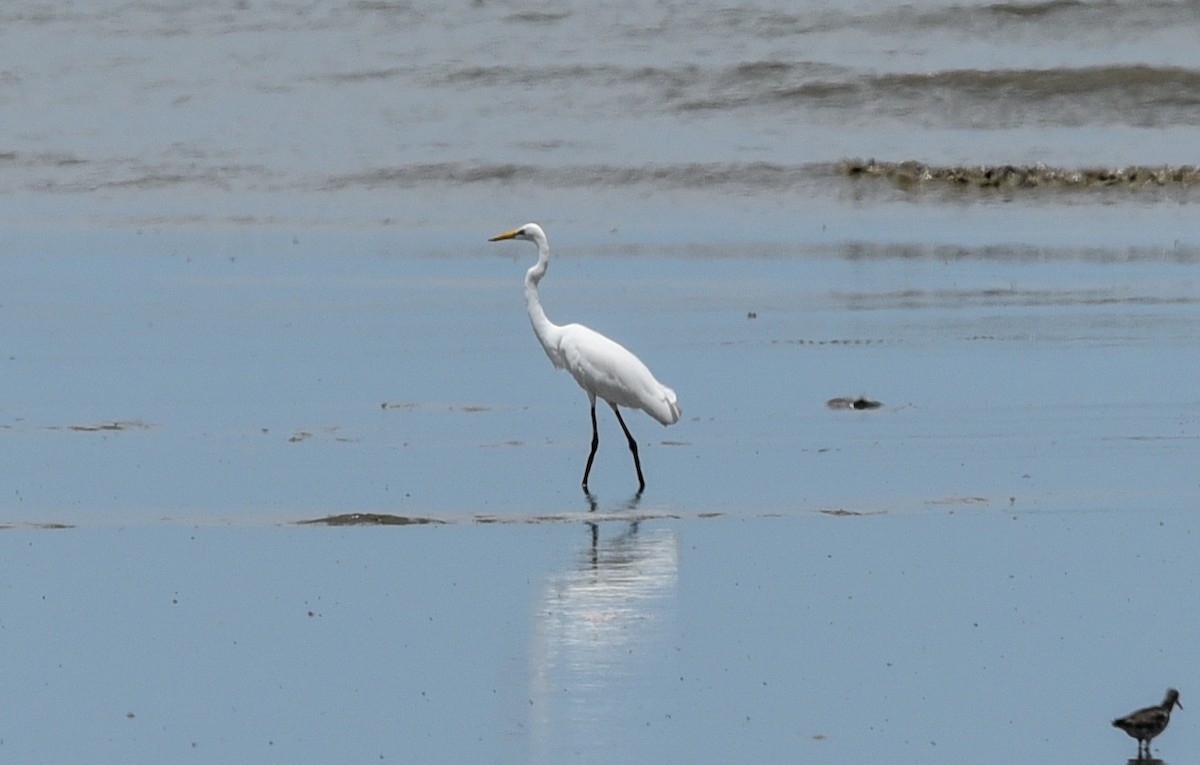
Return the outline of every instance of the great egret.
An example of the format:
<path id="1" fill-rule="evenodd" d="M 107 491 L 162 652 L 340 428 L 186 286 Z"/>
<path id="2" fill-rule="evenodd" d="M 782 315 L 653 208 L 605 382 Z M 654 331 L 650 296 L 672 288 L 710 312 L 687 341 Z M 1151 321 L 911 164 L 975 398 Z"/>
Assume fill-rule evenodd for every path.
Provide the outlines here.
<path id="1" fill-rule="evenodd" d="M 1177 706 L 1182 709 L 1179 699 L 1179 693 L 1175 688 L 1167 689 L 1163 702 L 1159 705 L 1143 708 L 1111 723 L 1139 741 L 1138 759 L 1150 759 L 1150 741 L 1165 730 L 1169 722 L 1172 709 Z"/>
<path id="2" fill-rule="evenodd" d="M 591 408 L 592 442 L 582 481 L 582 488 L 588 493 L 588 480 L 599 442 L 596 415 L 596 398 L 601 398 L 611 406 L 625 434 L 632 453 L 639 484 L 639 496 L 645 486 L 636 443 L 617 408 L 641 409 L 665 426 L 678 422 L 681 412 L 675 392 L 657 381 L 645 364 L 622 345 L 585 326 L 575 323 L 559 326 L 548 320 L 540 301 L 538 287 L 547 270 L 549 259 L 549 245 L 543 229 L 535 223 L 527 223 L 519 228 L 490 238 L 489 241 L 522 240 L 533 242 L 538 247 L 538 260 L 525 274 L 525 294 L 528 313 L 535 335 L 555 367 L 567 370 L 588 394 Z"/>

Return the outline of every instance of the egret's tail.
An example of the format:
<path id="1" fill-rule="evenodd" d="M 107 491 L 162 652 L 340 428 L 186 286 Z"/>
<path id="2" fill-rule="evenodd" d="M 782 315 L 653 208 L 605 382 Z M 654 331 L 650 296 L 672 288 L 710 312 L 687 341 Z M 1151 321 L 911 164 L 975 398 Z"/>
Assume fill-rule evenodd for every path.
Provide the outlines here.
<path id="1" fill-rule="evenodd" d="M 672 425 L 678 421 L 682 411 L 674 391 L 666 386 L 661 386 L 661 396 L 656 407 L 646 410 L 650 415 L 665 426 Z"/>

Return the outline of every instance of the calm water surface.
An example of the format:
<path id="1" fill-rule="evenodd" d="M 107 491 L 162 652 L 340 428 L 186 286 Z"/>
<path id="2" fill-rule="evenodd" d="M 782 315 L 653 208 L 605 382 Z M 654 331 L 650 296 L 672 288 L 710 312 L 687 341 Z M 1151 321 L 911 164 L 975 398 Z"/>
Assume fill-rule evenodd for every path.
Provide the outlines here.
<path id="1" fill-rule="evenodd" d="M 345 760 L 564 762 L 894 761 L 1006 763 L 1014 759 L 1124 763 L 1137 745 L 1107 721 L 1156 700 L 1159 683 L 1195 680 L 1188 662 L 1200 623 L 1179 601 L 1194 585 L 1194 512 L 1001 514 L 970 509 L 952 515 L 730 519 L 603 524 L 596 537 L 585 524 L 427 526 L 401 529 L 225 529 L 166 526 L 4 533 L 3 646 L 12 657 L 3 670 L 7 708 L 0 747 L 13 760 L 58 762 L 83 759 L 314 762 Z M 1166 761 L 1181 761 L 1198 738 L 1185 708 L 1155 745 Z"/>

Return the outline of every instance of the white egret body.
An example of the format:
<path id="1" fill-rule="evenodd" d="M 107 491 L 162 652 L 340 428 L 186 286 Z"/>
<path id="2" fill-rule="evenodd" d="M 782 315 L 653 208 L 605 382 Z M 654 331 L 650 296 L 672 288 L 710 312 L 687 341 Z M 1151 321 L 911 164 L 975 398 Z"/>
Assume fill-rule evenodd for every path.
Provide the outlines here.
<path id="1" fill-rule="evenodd" d="M 675 392 L 657 381 L 645 364 L 622 345 L 581 324 L 556 325 L 549 320 L 540 302 L 538 287 L 548 268 L 549 248 L 545 232 L 536 223 L 528 223 L 519 228 L 493 237 L 488 241 L 519 239 L 534 242 L 538 249 L 538 262 L 528 270 L 525 277 L 525 294 L 528 313 L 535 335 L 555 367 L 567 370 L 589 396 L 593 434 L 591 449 L 581 484 L 587 492 L 589 472 L 599 443 L 595 409 L 597 396 L 611 406 L 627 438 L 638 476 L 640 494 L 645 485 L 636 443 L 625 424 L 618 407 L 641 409 L 665 426 L 676 423 L 682 413 Z"/>

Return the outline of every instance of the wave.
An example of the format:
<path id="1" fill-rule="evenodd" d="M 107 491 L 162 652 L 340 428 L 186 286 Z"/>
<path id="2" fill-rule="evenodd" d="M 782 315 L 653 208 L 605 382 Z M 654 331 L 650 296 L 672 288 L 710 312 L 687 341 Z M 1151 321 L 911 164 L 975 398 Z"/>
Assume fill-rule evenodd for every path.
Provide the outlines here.
<path id="1" fill-rule="evenodd" d="M 924 7 L 905 4 L 864 11 L 835 9 L 749 13 L 745 8 L 733 7 L 717 14 L 718 25 L 730 34 L 745 34 L 764 39 L 773 39 L 854 32 L 907 37 L 950 32 L 957 35 L 986 37 L 1025 31 L 1052 39 L 1060 36 L 1057 30 L 1070 31 L 1075 39 L 1094 33 L 1109 35 L 1115 30 L 1142 30 L 1166 28 L 1200 22 L 1200 4 L 1178 0 L 1150 0 L 1146 2 L 1062 0 L 1044 0 L 1040 2 L 1001 1 L 977 5 L 954 3 L 939 7 L 935 3 Z M 712 27 L 706 19 L 695 21 L 694 34 L 711 33 Z"/>
<path id="2" fill-rule="evenodd" d="M 198 156 L 179 162 L 146 163 L 139 160 L 92 160 L 72 154 L 45 153 L 31 154 L 0 152 L 0 168 L 7 167 L 26 177 L 15 186 L 42 193 L 87 193 L 105 189 L 152 190 L 175 187 L 206 187 L 226 190 L 255 189 L 273 192 L 336 192 L 344 190 L 488 185 L 505 187 L 576 188 L 644 188 L 666 190 L 697 190 L 748 195 L 785 192 L 824 193 L 840 184 L 855 184 L 854 194 L 861 194 L 863 181 L 883 181 L 892 193 L 971 190 L 980 193 L 1076 193 L 1101 194 L 1117 191 L 1144 194 L 1143 200 L 1161 199 L 1176 202 L 1200 201 L 1200 166 L 1190 164 L 1072 167 L 1037 164 L 981 164 L 937 165 L 914 160 L 896 161 L 850 158 L 837 161 L 801 163 L 741 162 L 655 163 L 638 165 L 457 162 L 410 163 L 331 175 L 297 176 L 259 164 L 208 163 Z"/>
<path id="3" fill-rule="evenodd" d="M 1200 122 L 1200 71 L 1175 66 L 1115 65 L 1050 69 L 948 70 L 925 73 L 859 73 L 852 71 L 813 71 L 811 65 L 762 64 L 740 64 L 699 87 L 675 102 L 675 110 L 689 112 L 751 108 L 784 109 L 804 108 L 846 114 L 912 119 L 924 124 L 948 124 L 960 128 L 997 129 L 1032 125 L 1063 126 L 1122 124 L 1137 127 L 1160 127 Z"/>
<path id="4" fill-rule="evenodd" d="M 693 163 L 631 166 L 609 165 L 549 166 L 507 163 L 486 164 L 448 163 L 427 163 L 381 168 L 359 173 L 330 177 L 320 185 L 327 190 L 357 187 L 409 186 L 424 183 L 454 184 L 495 183 L 529 184 L 547 187 L 622 187 L 644 185 L 673 188 L 723 188 L 736 187 L 765 190 L 797 187 L 821 179 L 829 179 L 837 173 L 833 163 L 792 165 L 752 162 L 748 163 Z"/>
<path id="5" fill-rule="evenodd" d="M 1068 168 L 1045 165 L 934 165 L 913 160 L 896 162 L 854 159 L 826 163 L 779 164 L 762 162 L 655 164 L 636 166 L 603 165 L 553 166 L 505 163 L 492 164 L 436 163 L 404 165 L 327 178 L 319 184 L 324 191 L 355 187 L 373 188 L 427 184 L 496 184 L 531 185 L 554 188 L 655 186 L 659 188 L 758 191 L 827 187 L 841 179 L 883 179 L 899 190 L 942 188 L 1018 191 L 1099 192 L 1112 189 L 1131 190 L 1175 189 L 1186 192 L 1200 187 L 1200 166 L 1180 165 Z"/>
<path id="6" fill-rule="evenodd" d="M 795 119 L 827 117 L 838 122 L 889 119 L 962 129 L 995 129 L 1036 126 L 1124 125 L 1151 128 L 1200 124 L 1200 69 L 1140 63 L 1117 63 L 1076 67 L 985 69 L 966 68 L 925 71 L 868 71 L 826 62 L 760 59 L 713 67 L 692 63 L 662 66 L 601 64 L 525 65 L 500 64 L 425 71 L 397 68 L 329 74 L 331 82 L 350 83 L 381 79 L 408 80 L 423 87 L 492 90 L 511 101 L 533 86 L 554 94 L 563 90 L 588 93 L 604 109 L 627 114 L 664 113 L 690 116 L 743 111 L 786 114 Z"/>

